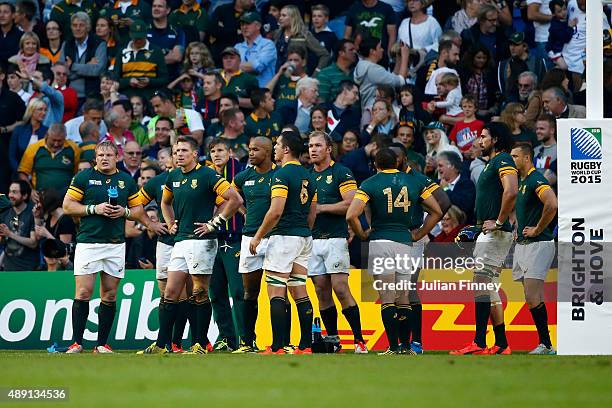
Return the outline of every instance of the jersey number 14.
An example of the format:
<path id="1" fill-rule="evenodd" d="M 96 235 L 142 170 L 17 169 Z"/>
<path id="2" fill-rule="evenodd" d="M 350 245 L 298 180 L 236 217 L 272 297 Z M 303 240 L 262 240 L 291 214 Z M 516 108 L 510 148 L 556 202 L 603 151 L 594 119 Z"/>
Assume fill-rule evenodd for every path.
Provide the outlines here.
<path id="1" fill-rule="evenodd" d="M 407 186 L 403 186 L 394 201 L 392 190 L 390 187 L 384 189 L 383 192 L 387 197 L 387 210 L 389 214 L 393 212 L 393 208 L 403 208 L 403 212 L 409 212 L 410 202 L 408 195 Z"/>

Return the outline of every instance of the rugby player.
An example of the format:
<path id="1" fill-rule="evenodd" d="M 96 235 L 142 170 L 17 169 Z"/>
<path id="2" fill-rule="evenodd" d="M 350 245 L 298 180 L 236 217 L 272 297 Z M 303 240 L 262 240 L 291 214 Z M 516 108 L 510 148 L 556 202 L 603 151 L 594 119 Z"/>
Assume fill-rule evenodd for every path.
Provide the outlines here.
<path id="1" fill-rule="evenodd" d="M 160 203 L 162 199 L 163 191 L 169 172 L 176 168 L 175 155 L 170 155 L 163 164 L 166 170 L 155 177 L 147 181 L 144 186 L 140 189 L 139 193 L 143 206 L 148 205 L 151 201 L 155 201 L 158 206 L 158 215 L 159 219 L 163 219 Z M 160 294 L 160 305 L 165 302 L 164 293 L 167 281 L 167 268 L 174 243 L 174 237 L 168 234 L 163 234 L 158 237 L 156 248 L 156 277 Z M 173 333 L 170 346 L 172 352 L 177 353 L 183 352 L 182 341 L 189 311 L 188 296 L 191 292 L 191 280 L 188 279 L 185 287 L 182 291 L 176 306 L 177 310 L 176 319 L 173 326 Z M 164 118 L 160 118 L 157 123 L 160 123 Z M 157 308 L 159 312 L 163 308 Z"/>
<path id="2" fill-rule="evenodd" d="M 407 326 L 402 329 L 398 329 L 400 334 L 405 336 L 404 338 L 400 337 L 400 342 L 402 345 L 401 351 L 406 351 L 410 350 L 415 354 L 423 354 L 422 335 L 422 305 L 417 288 L 421 267 L 419 266 L 411 276 L 411 281 L 415 289 L 409 291 L 408 296 L 408 304 L 400 302 L 406 302 L 406 299 L 398 299 L 395 306 L 399 309 L 408 309 L 407 319 L 398 320 L 398 326 Z M 388 147 L 398 156 L 398 161 L 397 168 L 408 175 L 416 178 L 421 182 L 425 182 L 427 189 L 437 201 L 443 215 L 447 212 L 451 205 L 451 201 L 445 191 L 434 181 L 409 165 L 405 147 L 399 143 L 393 143 Z M 418 206 L 414 208 L 414 215 L 412 220 L 411 231 L 415 231 L 423 225 L 423 220 L 425 215 L 422 207 Z M 421 240 L 412 243 L 414 256 L 424 259 L 425 244 L 429 241 L 428 236 L 424 236 Z"/>
<path id="3" fill-rule="evenodd" d="M 489 157 L 489 161 L 480 175 L 476 188 L 476 212 L 477 226 L 483 230 L 477 238 L 473 254 L 475 259 L 483 267 L 475 269 L 473 281 L 477 283 L 498 283 L 503 263 L 509 252 L 512 242 L 512 228 L 509 221 L 509 217 L 513 211 L 517 195 L 518 185 L 517 169 L 509 153 L 513 143 L 510 132 L 506 126 L 499 122 L 492 122 L 484 126 L 480 138 L 475 142 L 480 143 L 483 156 Z M 451 354 L 512 354 L 506 338 L 503 309 L 498 291 L 474 290 L 476 330 L 474 341 L 463 348 L 449 352 Z M 495 345 L 488 350 L 486 346 L 486 334 L 489 317 L 491 317 L 495 338 Z"/>
<path id="4" fill-rule="evenodd" d="M 311 231 L 316 215 L 316 189 L 310 173 L 297 161 L 304 147 L 299 132 L 285 130 L 277 140 L 274 149 L 274 160 L 283 166 L 275 171 L 271 187 L 271 203 L 261 225 L 251 240 L 249 248 L 251 254 L 256 255 L 261 241 L 269 234 L 268 242 L 263 267 L 265 271 L 270 301 L 271 323 L 274 343 L 266 350 L 265 354 L 284 354 L 288 351 L 283 348 L 285 341 L 287 288 L 296 303 L 300 325 L 301 338 L 297 349 L 293 350 L 293 354 L 311 354 L 311 332 L 313 316 L 312 306 L 306 290 L 307 268 L 312 246 L 312 236 Z"/>
<path id="5" fill-rule="evenodd" d="M 246 207 L 240 209 L 246 219 L 243 229 L 238 272 L 241 274 L 244 290 L 243 315 L 243 337 L 240 346 L 234 353 L 253 353 L 258 351 L 256 343 L 255 326 L 258 314 L 258 299 L 263 271 L 263 263 L 268 241 L 267 236 L 262 239 L 257 249 L 257 254 L 253 255 L 249 250 L 250 243 L 270 206 L 270 188 L 273 175 L 276 167 L 272 162 L 272 143 L 270 139 L 262 136 L 251 138 L 249 146 L 249 162 L 252 166 L 235 176 L 232 183 L 235 189 L 243 195 Z M 283 345 L 289 344 L 287 340 Z"/>
<path id="6" fill-rule="evenodd" d="M 341 305 L 343 313 L 353 331 L 355 353 L 367 353 L 367 348 L 361 332 L 361 326 L 359 308 L 351 293 L 348 281 L 350 262 L 348 248 L 348 231 L 346 221 L 346 212 L 357 190 L 357 185 L 351 171 L 344 166 L 333 161 L 331 157 L 333 142 L 325 132 L 315 131 L 309 135 L 309 154 L 313 167 L 311 171 L 317 191 L 316 217 L 312 233 L 313 237 L 312 251 L 308 266 L 308 273 L 314 284 L 319 304 L 319 310 L 328 336 L 335 337 L 340 345 L 337 326 L 338 313 L 332 295 L 332 288 Z"/>
<path id="7" fill-rule="evenodd" d="M 165 300 L 160 307 L 160 328 L 157 341 L 143 351 L 147 354 L 166 353 L 165 346 L 170 339 L 172 326 L 177 314 L 177 303 L 186 281 L 186 275 L 191 274 L 193 282 L 193 292 L 189 299 L 193 309 L 190 320 L 192 339 L 191 354 L 206 354 L 208 341 L 207 335 L 212 311 L 208 295 L 208 287 L 217 251 L 216 228 L 229 219 L 237 210 L 243 201 L 226 180 L 209 168 L 198 164 L 198 146 L 196 140 L 188 136 L 179 136 L 175 144 L 176 163 L 180 170 L 169 173 L 164 189 L 161 204 L 164 219 L 169 228 L 169 233 L 176 236 L 168 267 L 168 278 L 164 294 Z M 214 216 L 215 203 L 218 196 L 227 201 L 221 212 Z"/>
<path id="8" fill-rule="evenodd" d="M 536 170 L 533 164 L 533 149 L 529 143 L 519 143 L 510 151 L 520 175 L 520 181 L 515 209 L 517 226 L 515 235 L 516 239 L 516 244 L 513 261 L 513 279 L 522 281 L 526 301 L 537 329 L 540 343 L 528 354 L 556 354 L 549 336 L 547 311 L 544 301 L 544 284 L 548 271 L 555 257 L 555 247 L 553 239 L 553 221 L 556 216 L 557 206 L 557 197 L 544 176 Z"/>
<path id="9" fill-rule="evenodd" d="M 369 252 L 370 259 L 373 254 L 386 260 L 404 254 L 414 259 L 418 248 L 411 248 L 410 243 L 418 241 L 428 234 L 442 217 L 442 212 L 438 203 L 432 196 L 424 179 L 419 180 L 397 170 L 397 156 L 391 149 L 383 148 L 375 155 L 375 163 L 378 173 L 364 181 L 356 193 L 346 215 L 349 225 L 360 239 L 365 240 L 370 237 Z M 381 316 L 390 347 L 380 355 L 400 354 L 402 350 L 399 344 L 399 338 L 407 339 L 406 333 L 398 333 L 398 326 L 396 320 L 408 320 L 408 307 L 397 308 L 396 302 L 402 305 L 408 305 L 408 289 L 397 290 L 387 285 L 411 280 L 407 275 L 415 271 L 395 268 L 379 270 L 372 268 L 371 272 L 380 283 L 378 290 L 381 303 Z M 421 205 L 429 215 L 419 229 L 411 231 L 415 209 Z M 364 232 L 359 219 L 367 204 L 370 204 L 371 216 L 371 228 Z M 410 329 L 410 325 L 403 325 L 399 328 L 405 331 Z"/>
<path id="10" fill-rule="evenodd" d="M 89 312 L 89 305 L 98 271 L 100 275 L 100 296 L 101 300 L 98 311 L 99 318 L 97 344 L 94 349 L 94 353 L 113 353 L 107 342 L 114 319 L 116 310 L 116 292 L 120 281 L 125 275 L 125 218 L 138 221 L 146 227 L 158 234 L 168 232 L 161 223 L 151 221 L 143 209 L 135 182 L 130 175 L 117 169 L 118 149 L 114 143 L 106 141 L 98 144 L 95 149 L 96 166 L 78 173 L 72 181 L 63 202 L 64 214 L 80 218 L 74 262 L 75 287 L 75 297 L 72 308 L 73 342 L 66 353 L 80 353 L 83 349 L 83 336 Z M 108 198 L 112 197 L 113 205 Z"/>

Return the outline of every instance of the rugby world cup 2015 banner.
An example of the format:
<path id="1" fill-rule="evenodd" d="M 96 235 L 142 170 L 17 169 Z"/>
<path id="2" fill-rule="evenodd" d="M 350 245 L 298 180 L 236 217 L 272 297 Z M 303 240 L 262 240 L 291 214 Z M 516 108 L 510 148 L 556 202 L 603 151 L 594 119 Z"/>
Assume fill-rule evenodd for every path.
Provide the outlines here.
<path id="1" fill-rule="evenodd" d="M 74 287 L 74 278 L 71 272 L 0 272 L 0 349 L 44 349 L 54 342 L 67 346 L 72 336 L 71 309 Z M 471 274 L 467 273 L 460 277 L 454 271 L 436 271 L 424 270 L 421 274 L 421 281 L 435 282 L 420 291 L 423 304 L 423 340 L 426 350 L 445 350 L 457 347 L 472 340 L 474 328 L 474 308 L 469 296 L 453 296 L 444 291 L 444 283 L 471 279 Z M 158 326 L 157 309 L 159 298 L 154 271 L 129 270 L 120 284 L 117 294 L 117 313 L 109 342 L 116 349 L 133 349 L 146 347 L 156 338 Z M 506 328 L 511 346 L 515 350 L 525 350 L 533 348 L 539 341 L 527 307 L 522 300 L 522 285 L 511 280 L 511 271 L 505 270 L 502 274 L 501 296 L 504 303 Z M 361 271 L 353 270 L 348 280 L 353 294 L 359 302 L 364 336 L 370 350 L 385 349 L 387 342 L 380 316 L 380 305 L 363 299 L 371 297 L 363 292 L 372 290 L 370 283 L 364 280 Z M 265 284 L 262 284 L 262 294 L 259 300 L 259 318 L 257 324 L 257 340 L 260 347 L 271 344 L 268 298 L 265 294 Z M 556 288 L 556 270 L 550 273 L 545 286 L 551 335 L 554 341 L 556 330 L 555 310 Z M 96 296 L 90 303 L 90 312 L 84 338 L 86 347 L 92 347 L 97 335 L 97 309 L 100 299 Z M 350 329 L 344 317 L 339 313 L 339 333 L 345 349 L 352 348 L 352 337 Z M 299 327 L 297 317 L 294 311 L 292 329 L 292 343 L 297 344 L 299 340 Z M 313 286 L 309 280 L 307 286 L 317 316 L 318 308 Z M 215 325 L 210 325 L 209 338 L 214 340 L 218 333 Z M 489 344 L 493 345 L 493 332 L 489 330 L 487 339 Z M 93 294 L 99 293 L 97 285 Z M 336 302 L 339 312 L 342 307 Z"/>
<path id="2" fill-rule="evenodd" d="M 612 354 L 612 248 L 610 244 L 612 236 L 612 120 L 566 119 L 557 121 L 559 224 L 558 334 L 558 354 Z"/>

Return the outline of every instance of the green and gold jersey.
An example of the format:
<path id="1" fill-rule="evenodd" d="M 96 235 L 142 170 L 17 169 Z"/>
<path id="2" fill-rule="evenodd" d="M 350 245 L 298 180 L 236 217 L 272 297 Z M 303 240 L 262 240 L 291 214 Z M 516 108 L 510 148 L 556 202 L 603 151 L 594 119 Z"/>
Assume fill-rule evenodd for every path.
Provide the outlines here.
<path id="1" fill-rule="evenodd" d="M 253 90 L 259 87 L 258 82 L 256 77 L 250 74 L 240 71 L 232 75 L 229 74 L 224 71 L 221 71 L 221 75 L 224 80 L 223 86 L 221 90 L 223 94 L 233 94 L 240 98 L 248 98 Z"/>
<path id="2" fill-rule="evenodd" d="M 246 119 L 245 132 L 249 137 L 262 136 L 268 137 L 274 142 L 279 135 L 282 129 L 282 119 L 278 113 L 274 112 L 264 118 L 259 118 L 252 112 Z"/>
<path id="3" fill-rule="evenodd" d="M 141 20 L 145 22 L 151 21 L 151 5 L 143 0 L 132 0 L 131 4 L 123 11 L 119 1 L 111 2 L 105 8 L 100 11 L 100 15 L 110 18 L 114 24 L 118 24 L 121 19 L 128 18 L 132 20 Z M 130 41 L 129 32 L 129 26 L 125 25 L 117 25 L 115 30 L 118 44 L 126 45 Z"/>
<path id="4" fill-rule="evenodd" d="M 264 218 L 270 206 L 271 197 L 270 196 L 270 190 L 272 178 L 276 170 L 275 166 L 269 171 L 265 173 L 258 173 L 254 167 L 249 167 L 236 175 L 232 183 L 235 188 L 244 198 L 247 213 L 245 222 L 242 233 L 251 237 L 256 233 Z"/>
<path id="5" fill-rule="evenodd" d="M 210 18 L 207 12 L 196 2 L 191 8 L 183 4 L 169 15 L 169 22 L 172 26 L 181 28 L 186 27 L 194 27 L 199 32 L 205 32 L 209 29 L 210 23 Z"/>
<path id="6" fill-rule="evenodd" d="M 318 204 L 333 204 L 343 201 L 342 194 L 357 189 L 357 184 L 351 171 L 346 167 L 338 163 L 332 161 L 329 167 L 320 172 L 311 169 L 312 176 L 316 187 Z M 314 239 L 341 238 L 348 238 L 348 231 L 345 216 L 327 213 L 317 214 L 312 233 Z"/>
<path id="7" fill-rule="evenodd" d="M 547 226 L 540 235 L 526 239 L 523 235 L 523 229 L 526 227 L 535 227 L 538 223 L 541 217 L 543 211 L 544 205 L 541 199 L 543 193 L 551 188 L 546 178 L 533 167 L 528 173 L 525 179 L 521 179 L 519 185 L 515 208 L 516 209 L 517 229 L 518 241 L 528 242 L 545 241 L 549 241 L 553 239 L 553 232 L 552 223 Z"/>
<path id="8" fill-rule="evenodd" d="M 370 204 L 371 214 L 371 225 L 372 231 L 370 235 L 370 240 L 388 240 L 401 243 L 412 243 L 411 229 L 413 225 L 414 211 L 410 208 L 420 206 L 419 202 L 428 198 L 431 194 L 427 188 L 426 183 L 417 183 L 417 179 L 397 170 L 384 170 L 365 180 L 356 193 L 354 198 Z"/>
<path id="9" fill-rule="evenodd" d="M 84 162 L 95 163 L 95 147 L 97 146 L 97 142 L 93 141 L 86 142 L 81 142 L 78 146 L 80 150 L 80 161 Z"/>
<path id="10" fill-rule="evenodd" d="M 420 186 L 425 185 L 425 191 L 431 194 L 440 187 L 436 182 L 422 173 L 408 166 L 406 170 L 406 174 L 410 177 L 414 178 L 415 182 Z M 425 211 L 421 205 L 416 205 L 411 207 L 412 215 L 412 219 L 411 230 L 419 228 L 423 225 L 424 215 L 425 217 Z"/>
<path id="11" fill-rule="evenodd" d="M 483 222 L 487 220 L 497 220 L 501 207 L 503 191 L 502 178 L 508 175 L 517 175 L 517 170 L 514 162 L 511 156 L 505 152 L 501 152 L 491 159 L 482 172 L 478 180 L 476 188 L 476 212 L 477 226 L 482 226 Z M 512 230 L 509 221 L 506 221 L 500 230 L 511 232 Z"/>
<path id="12" fill-rule="evenodd" d="M 161 223 L 164 219 L 161 209 L 161 200 L 163 195 L 163 191 L 170 171 L 181 171 L 179 170 L 170 170 L 162 173 L 147 181 L 143 187 L 138 191 L 141 198 L 142 205 L 144 206 L 148 205 L 151 201 L 156 201 L 158 208 L 158 217 Z M 168 245 L 174 245 L 174 236 L 167 234 L 158 235 L 158 241 Z"/>
<path id="13" fill-rule="evenodd" d="M 191 171 L 184 173 L 180 170 L 169 173 L 164 188 L 163 197 L 173 197 L 173 207 L 175 211 L 175 218 L 178 223 L 178 229 L 174 241 L 176 242 L 195 239 L 211 239 L 216 237 L 216 230 L 201 237 L 197 236 L 194 232 L 196 222 L 206 223 L 213 217 L 217 196 L 221 196 L 230 188 L 230 184 L 212 169 L 197 164 Z"/>
<path id="14" fill-rule="evenodd" d="M 291 161 L 284 164 L 281 168 L 277 169 L 272 179 L 271 192 L 271 198 L 278 197 L 285 197 L 286 201 L 282 216 L 269 235 L 300 236 L 311 236 L 311 231 L 308 224 L 308 219 L 311 203 L 317 200 L 316 187 L 311 175 L 298 161 Z"/>
<path id="15" fill-rule="evenodd" d="M 234 156 L 237 160 L 241 161 L 248 156 L 248 148 L 250 137 L 244 133 L 233 139 L 228 138 L 223 135 L 219 137 L 230 143 L 231 148 L 234 154 Z"/>
<path id="16" fill-rule="evenodd" d="M 108 175 L 100 172 L 94 167 L 80 172 L 74 177 L 68 189 L 67 194 L 84 205 L 97 205 L 101 203 L 108 202 L 109 190 L 116 190 L 118 194 L 117 205 L 124 207 L 133 207 L 141 205 L 141 201 L 136 184 L 133 179 L 128 173 L 117 170 L 112 174 Z M 91 215 L 81 217 L 77 235 L 77 243 L 123 243 L 125 239 L 125 218 L 112 219 L 101 215 Z"/>
<path id="17" fill-rule="evenodd" d="M 296 92 L 297 80 L 288 79 L 285 75 L 281 75 L 274 89 L 273 94 L 274 99 L 276 100 L 275 107 L 277 110 L 282 107 L 288 105 L 293 105 L 296 100 Z"/>
<path id="18" fill-rule="evenodd" d="M 32 144 L 27 147 L 22 158 L 17 171 L 32 176 L 32 186 L 37 190 L 52 188 L 61 194 L 65 193 L 72 178 L 77 172 L 80 159 L 80 150 L 74 142 L 66 140 L 62 149 L 54 153 L 47 148 L 45 139 L 42 139 L 37 142 Z"/>

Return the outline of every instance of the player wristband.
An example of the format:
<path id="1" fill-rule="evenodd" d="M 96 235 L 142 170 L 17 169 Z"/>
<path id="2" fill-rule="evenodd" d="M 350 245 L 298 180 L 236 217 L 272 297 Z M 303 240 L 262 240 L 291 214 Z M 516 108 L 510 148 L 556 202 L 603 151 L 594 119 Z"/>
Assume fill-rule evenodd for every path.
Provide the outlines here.
<path id="1" fill-rule="evenodd" d="M 131 212 L 129 208 L 127 207 L 125 207 L 125 212 L 124 216 L 125 218 L 129 218 L 131 214 Z"/>
<path id="2" fill-rule="evenodd" d="M 221 215 L 222 214 L 218 214 L 206 223 L 211 229 L 215 229 L 219 227 L 225 223 L 228 220 Z"/>
<path id="3" fill-rule="evenodd" d="M 498 220 L 497 221 L 496 219 L 495 224 L 497 228 L 501 228 L 503 225 L 503 223 Z"/>
<path id="4" fill-rule="evenodd" d="M 96 214 L 95 205 L 90 205 L 86 206 L 86 215 L 94 215 Z"/>

